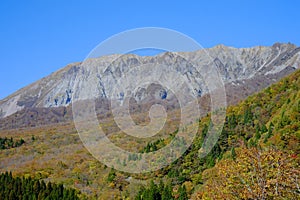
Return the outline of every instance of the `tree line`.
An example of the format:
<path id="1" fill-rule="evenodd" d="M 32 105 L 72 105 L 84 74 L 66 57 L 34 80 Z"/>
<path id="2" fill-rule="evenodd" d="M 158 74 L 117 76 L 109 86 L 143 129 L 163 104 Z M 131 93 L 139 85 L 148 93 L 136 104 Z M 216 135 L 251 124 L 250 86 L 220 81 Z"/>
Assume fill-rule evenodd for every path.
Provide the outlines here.
<path id="1" fill-rule="evenodd" d="M 24 144 L 25 143 L 24 139 L 21 138 L 20 140 L 16 140 L 16 142 L 12 137 L 10 138 L 6 138 L 8 137 L 2 138 L 0 136 L 0 150 L 13 148 L 18 147 Z"/>
<path id="2" fill-rule="evenodd" d="M 188 199 L 187 193 L 185 185 L 181 186 L 175 191 L 173 191 L 172 186 L 171 184 L 164 184 L 161 180 L 159 184 L 156 184 L 152 181 L 151 180 L 149 187 L 145 188 L 146 187 L 141 187 L 135 199 L 136 200 L 171 200 L 175 199 L 180 200 L 184 200 Z"/>
<path id="3" fill-rule="evenodd" d="M 42 180 L 33 179 L 30 177 L 27 178 L 23 177 L 13 177 L 11 172 L 6 172 L 1 174 L 0 175 L 0 200 L 75 200 L 79 199 L 76 190 L 70 188 L 66 188 L 61 184 L 55 184 L 50 182 L 46 183 Z"/>

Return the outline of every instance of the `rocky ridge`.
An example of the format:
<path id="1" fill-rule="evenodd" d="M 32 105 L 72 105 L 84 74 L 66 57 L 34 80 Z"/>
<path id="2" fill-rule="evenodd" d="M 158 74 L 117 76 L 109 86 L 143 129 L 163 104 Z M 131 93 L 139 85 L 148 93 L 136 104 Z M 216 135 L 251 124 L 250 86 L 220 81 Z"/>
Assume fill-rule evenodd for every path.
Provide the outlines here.
<path id="1" fill-rule="evenodd" d="M 230 97 L 234 95 L 236 99 L 228 99 L 234 103 L 240 99 L 239 96 L 246 96 L 267 86 L 300 67 L 300 48 L 290 43 L 286 44 L 277 43 L 270 47 L 259 46 L 250 48 L 236 48 L 219 45 L 212 48 L 191 52 L 176 53 L 168 52 L 160 54 L 156 56 L 140 56 L 131 54 L 121 55 L 112 55 L 89 59 L 83 62 L 72 63 L 60 70 L 28 86 L 23 88 L 0 101 L 0 118 L 4 118 L 16 113 L 21 110 L 33 108 L 47 108 L 66 107 L 74 101 L 88 99 L 90 98 L 90 85 L 97 83 L 96 89 L 94 92 L 96 96 L 105 99 L 121 98 L 122 94 L 117 97 L 110 96 L 117 81 L 132 69 L 141 65 L 159 64 L 165 67 L 176 71 L 183 75 L 192 87 L 188 92 L 197 97 L 200 97 L 208 93 L 202 76 L 199 72 L 217 66 Z M 135 99 L 137 102 L 146 100 L 150 95 L 157 99 L 167 99 L 171 97 L 166 89 L 155 84 L 151 84 L 151 86 L 145 88 L 141 87 L 134 91 Z M 246 91 L 241 95 L 241 91 L 235 91 L 242 88 Z M 129 78 L 129 85 L 136 80 Z M 165 71 L 157 72 L 158 73 L 165 73 Z M 79 91 L 80 95 L 75 94 Z"/>

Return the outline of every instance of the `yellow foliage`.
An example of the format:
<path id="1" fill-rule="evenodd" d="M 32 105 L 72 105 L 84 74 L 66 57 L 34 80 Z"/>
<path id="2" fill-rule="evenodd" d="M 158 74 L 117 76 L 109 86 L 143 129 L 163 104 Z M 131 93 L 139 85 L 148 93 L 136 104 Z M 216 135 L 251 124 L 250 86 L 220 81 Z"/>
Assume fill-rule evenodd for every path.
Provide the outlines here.
<path id="1" fill-rule="evenodd" d="M 300 199 L 300 194 L 299 187 L 300 181 L 299 158 L 292 154 L 290 155 L 281 151 L 270 149 L 263 151 L 255 148 L 249 149 L 237 149 L 237 157 L 235 161 L 231 159 L 221 160 L 214 168 L 206 170 L 203 174 L 203 177 L 206 182 L 204 188 L 195 195 L 194 199 L 279 199 L 283 198 L 292 199 Z"/>

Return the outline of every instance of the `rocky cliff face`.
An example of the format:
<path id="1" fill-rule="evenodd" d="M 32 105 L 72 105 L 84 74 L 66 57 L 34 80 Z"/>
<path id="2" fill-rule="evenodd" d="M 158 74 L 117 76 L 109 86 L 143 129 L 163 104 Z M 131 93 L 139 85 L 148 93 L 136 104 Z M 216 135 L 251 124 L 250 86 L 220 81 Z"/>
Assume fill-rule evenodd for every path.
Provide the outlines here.
<path id="1" fill-rule="evenodd" d="M 255 88 L 260 89 L 256 84 L 264 83 L 264 81 L 268 84 L 300 67 L 300 48 L 290 44 L 281 44 L 277 43 L 270 47 L 236 48 L 228 47 L 221 45 L 211 48 L 194 52 L 176 53 L 167 52 L 153 57 L 130 55 L 113 55 L 90 59 L 82 63 L 73 63 L 58 71 L 20 90 L 0 101 L 0 118 L 4 118 L 25 108 L 46 108 L 67 106 L 74 101 L 81 99 L 89 99 L 92 92 L 97 96 L 105 99 L 118 98 L 122 98 L 122 93 L 117 97 L 110 96 L 118 80 L 124 76 L 127 72 L 135 67 L 143 65 L 159 64 L 164 67 L 163 71 L 156 73 L 166 73 L 168 69 L 175 70 L 184 76 L 191 86 L 190 92 L 196 96 L 202 96 L 208 92 L 201 74 L 196 72 L 206 69 L 217 66 L 223 80 L 226 85 L 231 88 L 245 84 L 246 87 L 251 88 L 255 93 Z M 156 84 L 151 84 L 151 86 L 145 88 L 141 87 L 134 91 L 136 101 L 143 101 L 151 96 L 158 99 L 170 98 L 169 91 Z M 129 77 L 127 84 L 128 85 L 136 81 L 134 77 Z M 98 86 L 92 87 L 94 91 L 90 91 L 90 86 L 94 84 Z M 76 95 L 79 91 L 80 95 Z"/>

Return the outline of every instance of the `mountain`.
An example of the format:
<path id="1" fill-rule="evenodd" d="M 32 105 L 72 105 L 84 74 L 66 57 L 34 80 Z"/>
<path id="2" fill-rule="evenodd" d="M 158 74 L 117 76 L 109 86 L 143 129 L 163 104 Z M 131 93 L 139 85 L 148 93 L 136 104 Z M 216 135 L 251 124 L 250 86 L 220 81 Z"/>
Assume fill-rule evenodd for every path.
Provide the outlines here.
<path id="1" fill-rule="evenodd" d="M 122 55 L 112 55 L 89 59 L 84 62 L 73 63 L 68 65 L 64 68 L 16 92 L 0 101 L 0 118 L 8 117 L 17 112 L 23 110 L 20 115 L 24 115 L 24 109 L 33 112 L 40 112 L 41 108 L 47 108 L 66 107 L 76 100 L 91 98 L 88 92 L 90 85 L 97 84 L 95 93 L 98 97 L 109 100 L 113 98 L 111 94 L 118 79 L 135 67 L 142 65 L 158 64 L 167 67 L 156 73 L 166 73 L 169 67 L 177 71 L 186 77 L 186 79 L 192 87 L 188 92 L 197 97 L 203 96 L 209 92 L 200 73 L 194 73 L 204 69 L 208 69 L 217 66 L 226 87 L 229 104 L 233 104 L 253 93 L 258 91 L 300 67 L 300 48 L 290 43 L 286 44 L 277 43 L 272 46 L 268 47 L 261 46 L 249 48 L 236 48 L 219 45 L 212 48 L 199 50 L 194 52 L 175 53 L 169 52 L 163 53 L 156 56 L 139 56 L 130 54 Z M 138 102 L 147 102 L 150 96 L 156 99 L 170 99 L 172 96 L 168 94 L 168 91 L 160 86 L 152 85 L 149 88 L 140 88 L 135 92 L 135 100 Z M 127 84 L 130 85 L 136 81 L 133 76 Z M 59 113 L 63 113 L 60 118 L 66 113 L 63 109 L 59 109 Z M 50 109 L 54 117 L 57 112 Z M 77 80 L 81 80 L 80 86 Z M 75 94 L 80 92 L 80 96 Z M 59 121 L 58 118 L 53 121 Z"/>
<path id="2" fill-rule="evenodd" d="M 186 199 L 224 199 L 224 195 L 230 199 L 263 199 L 253 195 L 266 193 L 265 199 L 299 199 L 300 192 L 295 183 L 299 184 L 300 169 L 299 164 L 300 150 L 300 69 L 274 84 L 250 96 L 236 105 L 228 106 L 224 127 L 217 143 L 211 152 L 204 158 L 199 158 L 201 146 L 211 124 L 209 114 L 192 124 L 199 126 L 198 132 L 189 149 L 177 160 L 169 166 L 151 173 L 139 174 L 124 173 L 107 167 L 94 158 L 83 145 L 72 122 L 41 127 L 27 127 L 22 129 L 0 130 L 0 137 L 7 141 L 19 142 L 22 138 L 25 143 L 18 145 L 4 143 L 4 148 L 0 150 L 0 171 L 12 171 L 14 176 L 34 177 L 46 182 L 63 183 L 65 187 L 71 187 L 79 190 L 90 199 L 139 199 L 140 195 L 147 196 L 147 199 L 156 199 L 152 196 L 168 195 L 172 199 L 177 199 L 181 195 Z M 118 130 L 113 117 L 109 115 L 100 126 L 107 132 L 110 140 L 119 147 L 132 152 L 145 152 L 154 151 L 168 145 L 176 133 L 176 125 L 180 122 L 171 114 L 170 125 L 162 131 L 168 136 L 164 138 L 159 135 L 143 140 L 134 139 Z M 134 158 L 129 157 L 121 163 L 133 162 Z M 255 166 L 261 167 L 260 162 L 263 168 L 255 172 Z M 248 188 L 253 189 L 253 194 L 249 194 Z M 142 114 L 138 113 L 136 119 L 140 119 Z M 245 182 L 239 180 L 240 176 L 244 178 Z M 265 187 L 257 187 L 263 183 Z"/>

